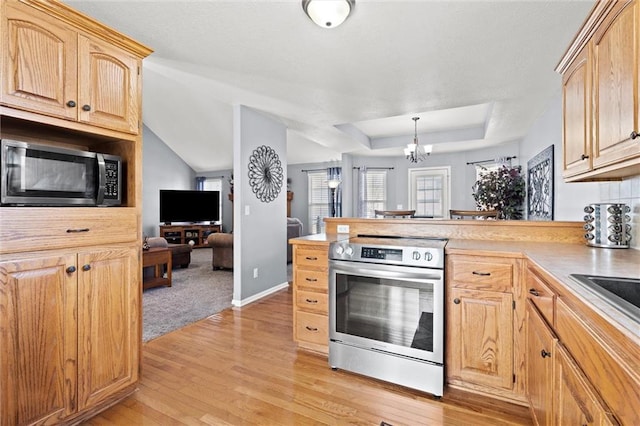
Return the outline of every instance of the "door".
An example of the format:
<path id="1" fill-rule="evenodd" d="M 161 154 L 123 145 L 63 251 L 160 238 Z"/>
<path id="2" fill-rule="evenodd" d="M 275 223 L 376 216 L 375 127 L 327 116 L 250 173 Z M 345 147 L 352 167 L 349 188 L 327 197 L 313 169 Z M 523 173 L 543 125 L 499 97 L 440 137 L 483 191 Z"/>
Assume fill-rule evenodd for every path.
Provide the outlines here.
<path id="1" fill-rule="evenodd" d="M 636 0 L 628 3 L 620 2 L 605 19 L 593 38 L 594 68 L 594 77 L 595 133 L 593 166 L 596 168 L 628 158 L 640 156 L 640 142 L 631 138 L 631 131 L 640 132 L 638 125 L 639 104 L 638 69 L 639 58 L 637 41 L 640 37 L 639 20 L 639 12 L 640 2 Z"/>
<path id="2" fill-rule="evenodd" d="M 563 76 L 563 152 L 564 156 L 563 173 L 565 177 L 591 170 L 591 137 L 590 133 L 591 127 L 590 88 L 589 71 L 588 67 L 590 63 L 588 59 L 589 45 L 587 45 L 575 59 L 573 63 Z"/>
<path id="3" fill-rule="evenodd" d="M 513 389 L 513 298 L 511 293 L 472 290 L 452 288 L 447 298 L 448 317 L 447 328 L 449 354 L 447 358 L 448 377 L 460 379 L 468 382 L 498 388 Z"/>
<path id="4" fill-rule="evenodd" d="M 7 2 L 2 24 L 3 50 L 2 59 L 2 90 L 0 94 L 0 100 L 3 104 L 52 116 L 75 120 L 77 115 L 75 104 L 77 97 L 76 75 L 77 69 L 77 33 L 53 18 L 28 6 Z"/>
<path id="5" fill-rule="evenodd" d="M 531 301 L 527 299 L 526 314 L 526 382 L 526 392 L 535 423 L 541 425 L 551 425 L 553 418 L 553 369 L 556 353 L 555 348 L 558 341 L 553 332 L 539 314 Z"/>
<path id="6" fill-rule="evenodd" d="M 0 263 L 0 396 L 0 424 L 4 426 L 13 425 L 56 423 L 75 411 L 76 383 L 77 331 L 75 255 L 53 256 L 16 261 L 5 261 Z"/>
<path id="7" fill-rule="evenodd" d="M 116 47 L 105 42 L 80 35 L 79 40 L 78 81 L 79 89 L 79 103 L 78 107 L 79 121 L 106 128 L 138 134 L 139 130 L 139 102 L 141 94 L 139 92 L 139 61 Z"/>
<path id="8" fill-rule="evenodd" d="M 137 247 L 130 247 L 81 252 L 78 256 L 78 316 L 81 326 L 79 330 L 78 359 L 78 404 L 81 409 L 94 405 L 137 381 L 140 337 L 140 276 Z"/>
<path id="9" fill-rule="evenodd" d="M 556 404 L 555 410 L 555 424 L 580 425 L 613 425 L 617 424 L 610 411 L 598 395 L 592 385 L 564 347 L 560 343 L 556 343 L 555 352 L 556 360 L 554 374 L 554 389 L 556 393 L 554 400 Z"/>

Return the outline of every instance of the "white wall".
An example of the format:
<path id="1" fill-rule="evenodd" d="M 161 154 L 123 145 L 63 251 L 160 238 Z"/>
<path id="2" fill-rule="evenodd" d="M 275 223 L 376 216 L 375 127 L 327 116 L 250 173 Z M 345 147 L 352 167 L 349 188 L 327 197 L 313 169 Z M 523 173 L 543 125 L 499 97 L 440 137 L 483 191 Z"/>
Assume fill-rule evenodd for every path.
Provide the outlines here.
<path id="1" fill-rule="evenodd" d="M 142 208 L 143 236 L 159 236 L 159 189 L 171 189 L 190 190 L 195 189 L 195 172 L 147 127 L 143 125 L 143 153 L 142 164 L 143 202 Z"/>
<path id="2" fill-rule="evenodd" d="M 287 171 L 286 156 L 287 145 L 285 125 L 250 108 L 243 106 L 234 106 L 234 288 L 233 305 L 240 306 L 287 285 L 286 236 L 286 175 Z M 249 184 L 248 171 L 249 159 L 255 149 L 262 145 L 270 147 L 278 154 L 284 173 L 284 183 L 276 199 L 270 202 L 261 202 L 252 191 Z M 254 278 L 254 271 L 257 267 L 258 276 Z"/>

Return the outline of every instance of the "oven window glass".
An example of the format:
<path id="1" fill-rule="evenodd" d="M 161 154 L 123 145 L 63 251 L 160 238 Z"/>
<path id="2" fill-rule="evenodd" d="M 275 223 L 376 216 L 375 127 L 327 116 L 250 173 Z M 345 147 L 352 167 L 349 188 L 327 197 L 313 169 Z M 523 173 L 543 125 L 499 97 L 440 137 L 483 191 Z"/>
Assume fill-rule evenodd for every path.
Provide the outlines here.
<path id="1" fill-rule="evenodd" d="M 401 346 L 433 352 L 433 337 L 434 285 L 430 283 L 418 283 L 392 279 L 336 274 L 336 328 L 337 332 Z"/>
<path id="2" fill-rule="evenodd" d="M 7 165 L 8 169 L 8 191 L 10 195 L 36 196 L 95 198 L 95 174 L 96 162 L 95 158 L 76 156 L 22 148 L 10 147 L 7 153 L 8 157 Z"/>

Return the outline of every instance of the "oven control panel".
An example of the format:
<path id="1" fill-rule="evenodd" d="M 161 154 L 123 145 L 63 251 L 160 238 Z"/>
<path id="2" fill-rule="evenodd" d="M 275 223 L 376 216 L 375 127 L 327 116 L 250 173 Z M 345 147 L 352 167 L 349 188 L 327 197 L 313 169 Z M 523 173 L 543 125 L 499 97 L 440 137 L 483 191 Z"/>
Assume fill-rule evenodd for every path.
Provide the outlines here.
<path id="1" fill-rule="evenodd" d="M 333 260 L 357 261 L 361 262 L 387 264 L 434 268 L 444 268 L 444 252 L 443 248 L 435 247 L 404 247 L 382 246 L 362 244 L 355 244 L 347 242 L 335 242 L 330 245 L 329 257 Z"/>

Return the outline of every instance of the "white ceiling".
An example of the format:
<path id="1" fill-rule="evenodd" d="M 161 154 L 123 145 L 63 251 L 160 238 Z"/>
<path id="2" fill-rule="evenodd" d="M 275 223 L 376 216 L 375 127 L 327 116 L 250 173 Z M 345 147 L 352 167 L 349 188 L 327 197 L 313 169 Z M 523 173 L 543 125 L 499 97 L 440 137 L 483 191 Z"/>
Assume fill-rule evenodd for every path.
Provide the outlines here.
<path id="1" fill-rule="evenodd" d="M 412 116 L 419 116 L 418 129 L 420 143 L 434 145 L 433 154 L 473 149 L 520 140 L 551 99 L 560 93 L 561 78 L 553 70 L 593 5 L 593 0 L 506 1 L 356 0 L 355 12 L 339 27 L 326 30 L 315 25 L 304 15 L 300 0 L 220 0 L 146 1 L 66 0 L 68 4 L 152 48 L 155 52 L 144 61 L 143 118 L 146 125 L 197 172 L 232 168 L 233 130 L 232 105 L 243 104 L 277 117 L 288 126 L 288 164 L 336 160 L 345 152 L 360 155 L 402 155 L 402 148 L 413 139 L 414 127 Z"/>

